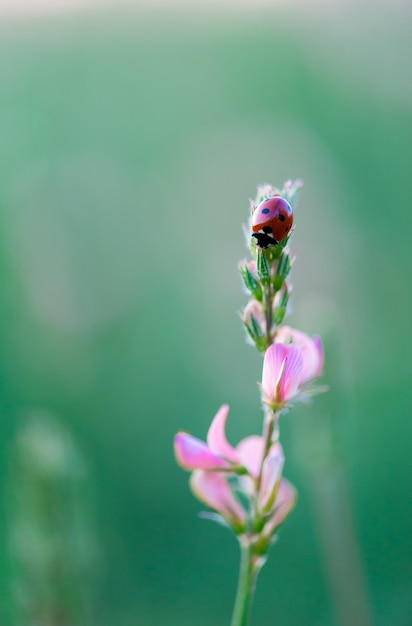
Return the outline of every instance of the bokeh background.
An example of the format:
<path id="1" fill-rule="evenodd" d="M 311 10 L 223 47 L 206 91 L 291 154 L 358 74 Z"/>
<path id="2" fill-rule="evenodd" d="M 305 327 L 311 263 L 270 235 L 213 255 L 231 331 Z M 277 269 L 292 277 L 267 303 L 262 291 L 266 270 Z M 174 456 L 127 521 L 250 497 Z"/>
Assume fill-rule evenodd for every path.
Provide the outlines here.
<path id="1" fill-rule="evenodd" d="M 64 514 L 63 547 L 71 553 L 72 525 L 92 555 L 86 579 L 73 572 L 89 607 L 69 623 L 105 626 L 223 626 L 229 623 L 237 578 L 238 548 L 231 534 L 196 515 L 203 508 L 187 490 L 187 476 L 175 465 L 172 452 L 173 432 L 183 428 L 203 438 L 215 410 L 225 401 L 231 405 L 228 432 L 232 442 L 261 428 L 258 389 L 262 358 L 247 346 L 237 313 L 245 303 L 236 265 L 246 254 L 241 226 L 257 184 L 301 177 L 305 182 L 295 213 L 292 325 L 323 336 L 326 350 L 325 382 L 331 391 L 284 418 L 280 431 L 287 459 L 284 473 L 299 489 L 299 501 L 260 577 L 251 623 L 261 626 L 405 626 L 412 625 L 410 331 L 411 309 L 410 262 L 412 129 L 411 8 L 406 2 L 335 2 L 208 4 L 153 3 L 120 5 L 3 2 L 0 14 L 0 468 L 4 494 L 1 504 L 0 624 L 35 625 L 21 592 L 23 578 L 31 593 L 25 553 L 40 537 L 29 531 L 55 507 L 72 506 L 59 486 L 37 511 L 34 496 L 55 473 L 74 481 L 68 491 L 81 515 Z M 22 428 L 45 411 L 52 435 L 36 431 L 32 461 L 39 470 L 27 465 Z M 55 440 L 61 430 L 75 448 L 81 472 L 58 469 L 66 454 Z M 15 549 L 15 527 L 26 521 L 23 549 Z M 34 581 L 41 557 L 41 545 L 32 560 Z M 67 624 L 62 617 L 39 626 Z M 44 535 L 61 532 L 58 521 Z"/>

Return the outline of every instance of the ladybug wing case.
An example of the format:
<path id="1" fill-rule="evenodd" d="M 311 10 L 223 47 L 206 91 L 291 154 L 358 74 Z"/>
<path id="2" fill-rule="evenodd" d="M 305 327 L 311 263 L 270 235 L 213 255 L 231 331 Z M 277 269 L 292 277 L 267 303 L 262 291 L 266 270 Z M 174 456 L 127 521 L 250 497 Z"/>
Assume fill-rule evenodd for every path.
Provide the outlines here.
<path id="1" fill-rule="evenodd" d="M 264 201 L 258 206 L 253 215 L 252 222 L 252 230 L 256 232 L 263 229 L 263 227 L 270 225 L 271 221 L 276 218 L 277 212 L 276 207 L 276 203 L 271 203 Z"/>

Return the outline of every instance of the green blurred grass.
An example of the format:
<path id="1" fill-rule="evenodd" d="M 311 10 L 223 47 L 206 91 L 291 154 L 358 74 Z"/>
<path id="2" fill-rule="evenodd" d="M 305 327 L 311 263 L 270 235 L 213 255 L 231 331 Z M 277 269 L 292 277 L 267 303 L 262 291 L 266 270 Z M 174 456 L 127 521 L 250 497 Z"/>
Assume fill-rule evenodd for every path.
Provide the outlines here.
<path id="1" fill-rule="evenodd" d="M 202 437 L 217 407 L 226 400 L 232 406 L 228 429 L 233 441 L 261 427 L 255 382 L 260 376 L 261 359 L 247 346 L 235 312 L 245 303 L 235 265 L 245 253 L 241 228 L 257 183 L 299 176 L 306 181 L 296 213 L 293 322 L 308 331 L 326 334 L 328 398 L 285 419 L 281 429 L 287 457 L 286 474 L 299 488 L 299 503 L 261 576 L 254 611 L 255 624 L 335 624 L 315 521 L 308 468 L 299 424 L 328 413 L 335 443 L 334 461 L 346 470 L 375 624 L 407 626 L 412 605 L 406 590 L 411 581 L 410 498 L 408 491 L 410 431 L 408 395 L 410 374 L 409 177 L 412 147 L 411 100 L 403 72 L 411 44 L 403 25 L 410 11 L 377 14 L 361 37 L 354 14 L 274 12 L 265 17 L 225 19 L 193 13 L 159 17 L 141 12 L 2 23 L 0 27 L 0 270 L 1 408 L 0 443 L 4 458 L 15 430 L 16 415 L 28 406 L 53 411 L 69 426 L 92 467 L 103 562 L 95 621 L 103 626 L 228 624 L 234 591 L 238 556 L 234 539 L 195 516 L 201 507 L 187 491 L 185 475 L 174 465 L 171 443 L 174 432 L 182 427 Z M 6 590 L 0 598 L 4 624 L 9 622 L 10 596 Z M 8 590 L 7 566 L 0 572 L 2 589 Z M 385 36 L 386 58 L 378 45 Z"/>

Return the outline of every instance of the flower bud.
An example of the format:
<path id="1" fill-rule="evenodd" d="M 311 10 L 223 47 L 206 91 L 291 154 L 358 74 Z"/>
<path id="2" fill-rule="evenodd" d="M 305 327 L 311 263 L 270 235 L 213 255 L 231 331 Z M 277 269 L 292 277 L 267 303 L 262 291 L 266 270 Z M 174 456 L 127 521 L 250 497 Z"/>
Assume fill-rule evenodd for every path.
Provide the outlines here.
<path id="1" fill-rule="evenodd" d="M 247 264 L 244 264 L 239 267 L 244 284 L 246 288 L 257 301 L 262 301 L 263 295 L 262 288 L 260 284 L 253 274 L 250 270 Z"/>
<path id="2" fill-rule="evenodd" d="M 285 181 L 281 193 L 282 197 L 285 197 L 290 203 L 294 200 L 296 195 L 298 191 L 303 185 L 303 181 L 299 179 L 293 180 L 295 181 L 289 180 Z"/>
<path id="3" fill-rule="evenodd" d="M 252 339 L 254 342 L 258 338 L 264 335 L 266 331 L 266 326 L 265 317 L 262 308 L 260 304 L 257 300 L 252 299 L 248 303 L 243 312 L 242 316 L 242 320 Z"/>
<path id="4" fill-rule="evenodd" d="M 269 197 L 277 195 L 281 195 L 279 189 L 269 184 L 265 184 L 257 187 L 257 194 L 255 203 L 256 205 L 260 204 L 263 200 Z"/>

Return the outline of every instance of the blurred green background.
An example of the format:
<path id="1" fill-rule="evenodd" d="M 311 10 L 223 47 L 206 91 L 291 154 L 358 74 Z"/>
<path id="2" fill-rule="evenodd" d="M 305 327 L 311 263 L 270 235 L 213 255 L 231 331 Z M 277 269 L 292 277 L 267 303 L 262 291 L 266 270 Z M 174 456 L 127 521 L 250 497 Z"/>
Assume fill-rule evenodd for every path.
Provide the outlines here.
<path id="1" fill-rule="evenodd" d="M 411 7 L 404 3 L 311 3 L 248 10 L 160 5 L 0 18 L 0 473 L 7 492 L 10 456 L 22 414 L 38 409 L 54 414 L 76 443 L 89 471 L 90 514 L 99 550 L 90 587 L 94 609 L 89 623 L 101 626 L 226 626 L 229 622 L 237 579 L 238 547 L 227 531 L 196 516 L 202 507 L 187 491 L 187 476 L 174 464 L 172 435 L 183 428 L 203 438 L 216 409 L 225 401 L 232 406 L 227 430 L 232 442 L 261 428 L 258 389 L 262 358 L 246 345 L 237 313 L 245 304 L 236 264 L 246 253 L 242 229 L 257 184 L 301 177 L 305 182 L 295 213 L 292 325 L 324 337 L 326 352 L 325 380 L 331 391 L 283 419 L 280 431 L 287 459 L 284 473 L 299 489 L 299 502 L 260 576 L 251 624 L 262 626 L 409 626 L 412 622 L 410 334 L 411 307 L 410 268 L 410 178 L 412 155 Z M 4 498 L 1 504 L 0 624 L 14 625 L 13 560 L 9 539 L 14 522 Z"/>

